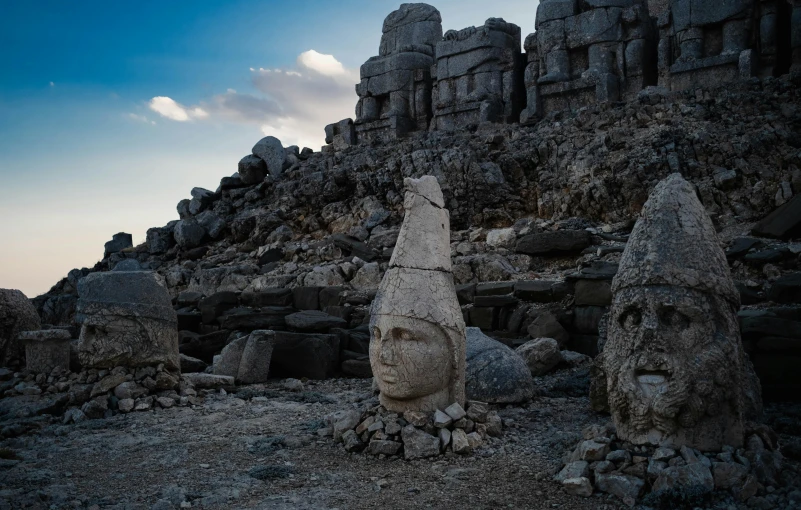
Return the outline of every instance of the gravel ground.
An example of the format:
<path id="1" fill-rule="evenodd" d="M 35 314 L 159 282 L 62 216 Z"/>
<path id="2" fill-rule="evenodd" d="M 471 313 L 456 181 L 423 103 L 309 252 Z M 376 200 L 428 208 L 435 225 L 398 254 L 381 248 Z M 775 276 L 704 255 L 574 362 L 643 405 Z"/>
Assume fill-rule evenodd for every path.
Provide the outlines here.
<path id="1" fill-rule="evenodd" d="M 303 393 L 284 390 L 281 382 L 249 387 L 233 395 L 209 395 L 201 407 L 164 409 L 83 422 L 76 425 L 47 424 L 37 432 L 0 442 L 0 447 L 9 450 L 21 460 L 0 471 L 0 508 L 181 508 L 268 508 L 272 509 L 447 508 L 618 508 L 618 503 L 601 494 L 589 500 L 566 495 L 550 478 L 559 469 L 561 455 L 575 444 L 584 425 L 603 422 L 605 418 L 590 411 L 587 398 L 538 398 L 527 405 L 498 409 L 508 425 L 503 438 L 494 439 L 469 458 L 452 455 L 411 462 L 346 453 L 342 447 L 315 433 L 325 415 L 372 398 L 369 381 L 337 379 L 306 384 Z"/>
<path id="2" fill-rule="evenodd" d="M 622 509 L 620 501 L 599 492 L 587 499 L 567 495 L 551 478 L 561 468 L 561 457 L 575 446 L 585 425 L 605 423 L 609 418 L 591 411 L 587 397 L 571 396 L 584 375 L 581 369 L 570 369 L 537 379 L 540 395 L 527 405 L 499 407 L 505 426 L 503 438 L 492 439 L 470 457 L 451 455 L 411 462 L 347 453 L 329 438 L 315 434 L 327 414 L 351 406 L 368 405 L 374 401 L 369 380 L 339 379 L 306 383 L 303 391 L 286 390 L 282 381 L 242 388 L 235 394 L 209 394 L 201 407 L 162 409 L 67 425 L 41 417 L 29 419 L 40 426 L 33 432 L 0 442 L 0 508 L 104 508 L 129 509 L 210 508 L 252 509 L 408 509 L 412 508 L 531 509 Z M 796 440 L 798 408 L 772 407 L 767 419 L 787 440 Z M 16 397 L 0 401 L 6 412 L 14 399 L 21 408 L 32 397 Z M 726 504 L 714 508 L 737 508 Z M 19 460 L 2 460 L 10 456 Z"/>

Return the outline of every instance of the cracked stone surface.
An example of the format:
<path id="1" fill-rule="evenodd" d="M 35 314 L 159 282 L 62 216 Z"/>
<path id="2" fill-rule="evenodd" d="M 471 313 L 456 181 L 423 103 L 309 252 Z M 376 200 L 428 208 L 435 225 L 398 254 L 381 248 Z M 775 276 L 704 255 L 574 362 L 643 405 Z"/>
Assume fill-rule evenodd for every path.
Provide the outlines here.
<path id="1" fill-rule="evenodd" d="M 759 383 L 743 350 L 736 314 L 740 301 L 712 223 L 696 196 L 694 187 L 676 173 L 659 183 L 646 204 L 631 236 L 613 284 L 614 297 L 610 313 L 608 340 L 598 362 L 605 376 L 610 409 L 620 437 L 633 443 L 675 447 L 688 446 L 704 451 L 719 450 L 725 445 L 742 447 L 744 421 L 761 410 Z"/>
<path id="2" fill-rule="evenodd" d="M 379 388 L 381 403 L 388 409 L 401 412 L 407 410 L 433 411 L 439 408 L 443 409 L 454 402 L 465 404 L 465 325 L 450 271 L 450 229 L 448 211 L 441 208 L 442 194 L 435 177 L 426 176 L 418 180 L 406 178 L 405 218 L 390 265 L 373 303 L 370 326 L 373 337 L 370 346 L 371 366 Z"/>

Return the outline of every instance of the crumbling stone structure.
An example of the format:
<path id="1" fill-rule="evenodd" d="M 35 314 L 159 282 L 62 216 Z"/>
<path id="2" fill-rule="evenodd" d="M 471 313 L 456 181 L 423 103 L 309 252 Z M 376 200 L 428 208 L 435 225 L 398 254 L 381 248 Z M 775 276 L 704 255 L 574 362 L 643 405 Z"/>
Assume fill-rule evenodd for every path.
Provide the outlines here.
<path id="1" fill-rule="evenodd" d="M 645 206 L 628 242 L 612 287 L 613 299 L 609 318 L 607 343 L 597 362 L 604 374 L 610 409 L 619 437 L 634 444 L 677 447 L 686 446 L 706 451 L 718 451 L 725 445 L 741 447 L 744 440 L 744 422 L 761 410 L 761 394 L 758 380 L 743 349 L 737 320 L 740 298 L 711 221 L 695 193 L 695 188 L 676 173 L 658 184 Z"/>
<path id="2" fill-rule="evenodd" d="M 480 28 L 470 27 L 459 31 L 449 30 L 436 47 L 436 76 L 437 82 L 434 93 L 434 118 L 433 129 L 451 131 L 485 122 L 517 122 L 524 103 L 522 78 L 521 31 L 519 27 L 500 18 L 490 18 Z"/>
<path id="3" fill-rule="evenodd" d="M 656 84 L 656 70 L 651 55 L 656 45 L 656 31 L 645 0 L 545 0 L 538 6 L 536 26 L 537 32 L 525 42 L 529 65 L 526 71 L 526 84 L 529 89 L 527 109 L 523 116 L 524 122 L 531 122 L 553 111 L 577 108 L 598 102 L 629 100 L 647 85 Z"/>
<path id="4" fill-rule="evenodd" d="M 51 330 L 30 331 L 20 334 L 20 340 L 25 346 L 26 369 L 34 373 L 48 373 L 57 368 L 68 371 L 70 367 L 70 350 L 71 336 L 68 330 L 62 329 L 49 329 Z"/>
<path id="5" fill-rule="evenodd" d="M 432 116 L 431 102 L 433 83 L 430 67 L 434 64 L 435 46 L 442 38 L 441 16 L 438 10 L 429 5 L 421 3 L 405 3 L 385 19 L 378 57 L 371 57 L 361 68 L 361 82 L 355 87 L 359 98 L 356 110 L 355 128 L 360 143 L 378 139 L 395 139 L 409 132 L 426 130 Z"/>
<path id="6" fill-rule="evenodd" d="M 79 361 L 84 368 L 110 369 L 116 366 L 138 367 L 164 365 L 168 370 L 180 370 L 178 343 L 177 317 L 168 292 L 159 276 L 150 271 L 122 272 L 111 271 L 91 274 L 80 280 L 78 287 L 79 299 L 77 307 L 77 318 L 81 325 L 80 339 L 76 346 Z"/>
<path id="7" fill-rule="evenodd" d="M 41 330 L 41 322 L 38 314 L 33 305 L 21 291 L 12 289 L 0 289 L 0 367 L 13 365 L 22 361 L 24 354 L 24 346 L 19 340 L 20 333 L 27 331 Z"/>
<path id="8" fill-rule="evenodd" d="M 381 283 L 372 306 L 370 325 L 372 336 L 370 344 L 370 363 L 380 391 L 380 402 L 389 411 L 402 412 L 409 410 L 430 412 L 446 408 L 454 403 L 464 406 L 466 349 L 465 324 L 456 294 L 451 271 L 450 242 L 450 219 L 439 184 L 434 176 L 426 176 L 419 179 L 405 178 L 406 190 L 404 204 L 406 214 L 389 267 Z"/>
<path id="9" fill-rule="evenodd" d="M 789 72 L 799 45 L 798 26 L 801 21 L 798 2 L 785 0 L 740 0 L 722 3 L 699 0 L 671 0 L 670 8 L 658 20 L 660 31 L 659 56 L 659 85 L 672 90 L 681 90 L 712 84 L 719 84 L 752 77 L 778 76 Z"/>

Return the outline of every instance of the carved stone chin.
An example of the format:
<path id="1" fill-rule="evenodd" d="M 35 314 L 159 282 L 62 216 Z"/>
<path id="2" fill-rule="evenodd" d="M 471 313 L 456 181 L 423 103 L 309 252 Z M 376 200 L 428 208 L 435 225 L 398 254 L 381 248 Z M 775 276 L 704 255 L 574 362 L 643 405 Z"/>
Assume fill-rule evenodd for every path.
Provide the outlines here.
<path id="1" fill-rule="evenodd" d="M 445 408 L 455 402 L 465 405 L 465 327 L 450 271 L 449 219 L 436 178 L 427 176 L 418 180 L 406 179 L 405 218 L 389 268 L 382 281 L 371 311 L 371 327 L 370 362 L 380 393 L 380 401 L 387 409 L 398 412 L 409 410 L 432 411 Z"/>
<path id="2" fill-rule="evenodd" d="M 690 184 L 677 173 L 661 182 L 652 193 L 631 236 L 613 284 L 613 297 L 608 326 L 608 340 L 597 364 L 604 375 L 609 407 L 620 438 L 634 443 L 675 447 L 688 446 L 707 451 L 721 449 L 724 445 L 739 446 L 743 445 L 744 419 L 761 411 L 759 383 L 742 347 L 736 313 L 739 308 L 739 299 L 712 224 Z"/>

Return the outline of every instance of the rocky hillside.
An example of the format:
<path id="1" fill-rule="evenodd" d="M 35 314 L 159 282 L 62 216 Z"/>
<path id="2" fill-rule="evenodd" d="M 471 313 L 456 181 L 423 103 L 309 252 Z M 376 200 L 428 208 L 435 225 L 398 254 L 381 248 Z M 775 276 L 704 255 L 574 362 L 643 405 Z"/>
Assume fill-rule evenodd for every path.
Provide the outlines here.
<path id="1" fill-rule="evenodd" d="M 456 134 L 433 132 L 418 134 L 394 143 L 350 146 L 328 145 L 320 152 L 287 147 L 279 179 L 267 174 L 270 163 L 250 155 L 240 163 L 240 173 L 224 178 L 216 191 L 193 188 L 192 199 L 178 203 L 179 220 L 148 231 L 146 243 L 135 247 L 117 242 L 107 244 L 105 258 L 92 269 L 77 269 L 34 301 L 45 323 L 73 327 L 77 281 L 90 272 L 139 267 L 156 271 L 164 277 L 179 313 L 184 346 L 210 334 L 217 339 L 206 354 L 225 344 L 229 332 L 262 327 L 300 331 L 359 331 L 368 318 L 369 304 L 389 261 L 402 218 L 403 177 L 435 175 L 442 186 L 451 216 L 453 267 L 467 321 L 510 343 L 533 334 L 529 329 L 546 309 L 564 330 L 571 349 L 594 355 L 604 328 L 598 329 L 609 298 L 603 285 L 575 283 L 610 280 L 632 224 L 653 186 L 668 174 L 678 171 L 694 184 L 728 248 L 734 274 L 748 309 L 744 310 L 746 342 L 755 350 L 760 339 L 801 335 L 801 310 L 774 305 L 799 302 L 799 245 L 789 242 L 798 232 L 801 185 L 801 76 L 794 75 L 675 94 L 645 89 L 634 102 L 595 106 L 551 116 L 533 126 L 484 124 Z M 789 391 L 776 369 L 790 371 L 786 360 L 801 356 L 795 343 L 780 343 L 778 351 L 768 346 L 763 373 L 772 374 Z M 316 310 L 338 319 L 288 327 L 284 318 L 297 310 Z M 776 221 L 784 221 L 781 232 L 755 231 L 764 237 L 746 237 L 754 224 L 783 204 Z M 341 349 L 363 355 L 365 334 L 350 348 L 346 337 Z M 475 284 L 518 281 L 496 287 Z"/>

